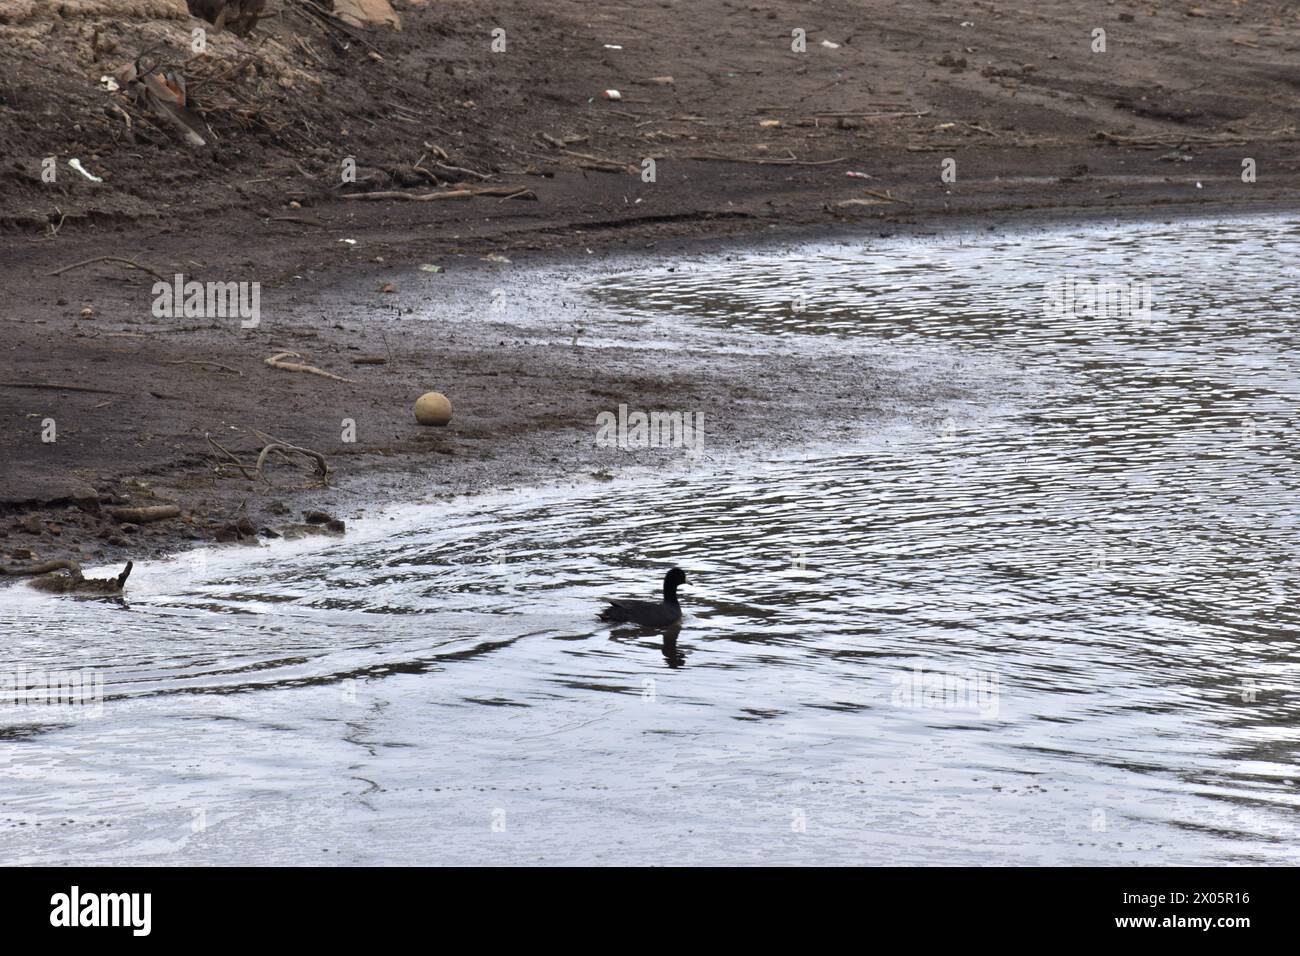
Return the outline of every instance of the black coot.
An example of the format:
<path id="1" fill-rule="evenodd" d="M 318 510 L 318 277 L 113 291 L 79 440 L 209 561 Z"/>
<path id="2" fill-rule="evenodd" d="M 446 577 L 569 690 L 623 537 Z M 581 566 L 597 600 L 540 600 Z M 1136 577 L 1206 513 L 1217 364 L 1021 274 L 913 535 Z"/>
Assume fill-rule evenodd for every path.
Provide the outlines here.
<path id="1" fill-rule="evenodd" d="M 600 620 L 613 623 L 629 623 L 649 627 L 664 627 L 680 622 L 682 614 L 677 595 L 679 585 L 687 583 L 685 574 L 680 568 L 674 567 L 667 572 L 663 584 L 663 602 L 607 599 L 610 606 L 603 610 L 599 616 Z"/>

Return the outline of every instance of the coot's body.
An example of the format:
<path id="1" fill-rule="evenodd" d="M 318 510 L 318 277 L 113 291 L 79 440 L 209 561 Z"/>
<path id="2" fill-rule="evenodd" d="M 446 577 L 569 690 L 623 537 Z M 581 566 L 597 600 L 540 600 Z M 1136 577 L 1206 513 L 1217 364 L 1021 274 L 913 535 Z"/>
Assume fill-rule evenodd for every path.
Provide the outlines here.
<path id="1" fill-rule="evenodd" d="M 667 572 L 663 585 L 663 602 L 606 599 L 610 605 L 599 614 L 600 620 L 612 623 L 626 623 L 649 627 L 666 627 L 681 622 L 682 614 L 677 595 L 678 586 L 687 582 L 684 572 L 679 568 L 674 567 Z"/>

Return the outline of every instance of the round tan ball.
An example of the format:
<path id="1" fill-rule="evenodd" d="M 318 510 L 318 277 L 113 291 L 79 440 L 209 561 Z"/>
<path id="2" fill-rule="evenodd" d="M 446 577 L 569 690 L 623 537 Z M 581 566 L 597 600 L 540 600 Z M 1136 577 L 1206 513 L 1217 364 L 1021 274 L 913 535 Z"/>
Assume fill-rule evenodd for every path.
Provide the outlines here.
<path id="1" fill-rule="evenodd" d="M 446 396 L 439 392 L 428 392 L 419 397 L 414 407 L 415 418 L 420 425 L 431 426 L 445 426 L 450 422 L 452 415 L 452 404 Z"/>

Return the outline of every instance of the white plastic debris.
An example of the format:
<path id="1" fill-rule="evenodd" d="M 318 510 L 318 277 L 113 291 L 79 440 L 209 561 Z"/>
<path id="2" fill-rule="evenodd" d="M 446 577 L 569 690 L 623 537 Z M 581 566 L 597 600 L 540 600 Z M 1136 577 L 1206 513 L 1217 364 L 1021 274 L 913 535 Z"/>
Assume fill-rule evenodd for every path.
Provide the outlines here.
<path id="1" fill-rule="evenodd" d="M 614 44 L 603 44 L 604 48 L 612 50 L 621 50 L 624 48 L 620 45 Z"/>
<path id="2" fill-rule="evenodd" d="M 117 92 L 120 88 L 118 83 L 112 76 L 106 75 L 102 75 L 99 81 L 101 86 L 108 92 Z"/>
<path id="3" fill-rule="evenodd" d="M 351 245 L 357 245 L 357 240 L 349 238 L 338 239 L 339 242 Z"/>
<path id="4" fill-rule="evenodd" d="M 828 40 L 821 41 L 821 46 L 830 49 L 839 49 L 839 44 L 833 42 Z"/>
<path id="5" fill-rule="evenodd" d="M 608 89 L 602 92 L 602 96 L 607 99 L 614 101 L 618 101 L 621 100 L 621 92 L 615 89 Z"/>
<path id="6" fill-rule="evenodd" d="M 79 159 L 73 158 L 68 161 L 68 165 L 91 181 L 98 183 L 103 182 L 103 179 L 93 174 L 84 168 Z"/>

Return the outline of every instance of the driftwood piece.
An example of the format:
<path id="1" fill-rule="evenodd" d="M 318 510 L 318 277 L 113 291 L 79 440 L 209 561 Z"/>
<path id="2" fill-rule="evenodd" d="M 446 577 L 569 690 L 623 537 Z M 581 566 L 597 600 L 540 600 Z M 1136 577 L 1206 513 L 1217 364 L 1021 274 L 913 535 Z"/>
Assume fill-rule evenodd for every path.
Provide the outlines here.
<path id="1" fill-rule="evenodd" d="M 316 367 L 300 363 L 286 362 L 282 360 L 289 357 L 302 358 L 299 353 L 291 351 L 282 351 L 264 360 L 266 364 L 282 370 L 312 374 L 336 381 L 353 384 L 354 380 L 330 373 Z"/>
<path id="2" fill-rule="evenodd" d="M 81 572 L 80 567 L 76 562 L 68 560 L 52 560 L 29 566 L 8 566 L 0 565 L 0 575 L 18 576 L 39 575 L 59 570 L 66 570 L 79 576 Z"/>
<path id="3" fill-rule="evenodd" d="M 30 582 L 31 586 L 45 591 L 59 593 L 121 594 L 133 568 L 133 561 L 128 561 L 123 570 L 116 578 L 102 579 L 89 579 L 84 577 L 79 563 L 68 560 L 56 560 L 24 568 L 0 567 L 0 574 L 19 575 L 39 575 Z M 66 569 L 67 575 L 51 573 Z"/>
<path id="4" fill-rule="evenodd" d="M 141 524 L 178 517 L 181 509 L 175 505 L 158 505 L 156 506 L 124 507 L 116 507 L 105 509 L 111 518 L 119 522 Z"/>

